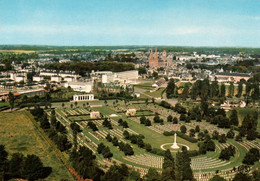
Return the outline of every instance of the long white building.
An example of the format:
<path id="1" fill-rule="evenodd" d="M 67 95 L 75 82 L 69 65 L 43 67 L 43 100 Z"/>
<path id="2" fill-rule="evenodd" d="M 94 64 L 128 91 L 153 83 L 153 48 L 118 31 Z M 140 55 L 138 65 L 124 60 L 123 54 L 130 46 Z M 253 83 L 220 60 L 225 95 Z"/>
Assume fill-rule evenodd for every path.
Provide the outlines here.
<path id="1" fill-rule="evenodd" d="M 88 93 L 92 91 L 93 85 L 91 82 L 68 82 L 63 85 L 67 88 L 70 87 L 75 91 L 85 92 Z"/>

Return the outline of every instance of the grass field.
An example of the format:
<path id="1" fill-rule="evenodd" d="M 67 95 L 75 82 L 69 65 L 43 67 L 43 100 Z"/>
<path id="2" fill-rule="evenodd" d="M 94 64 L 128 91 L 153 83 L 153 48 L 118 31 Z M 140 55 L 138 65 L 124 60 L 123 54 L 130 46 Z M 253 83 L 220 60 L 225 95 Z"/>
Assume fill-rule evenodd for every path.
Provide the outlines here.
<path id="1" fill-rule="evenodd" d="M 37 51 L 27 50 L 0 50 L 0 52 L 5 53 L 34 53 Z"/>
<path id="2" fill-rule="evenodd" d="M 46 166 L 50 166 L 53 170 L 51 174 L 46 180 L 59 180 L 63 178 L 70 180 L 74 180 L 70 174 L 60 161 L 57 158 L 55 154 L 38 132 L 31 121 L 25 114 L 26 113 L 22 111 L 20 112 L 4 113 L 0 113 L 0 144 L 5 145 L 6 149 L 11 156 L 12 153 L 19 152 L 25 155 L 34 154 L 40 157 L 45 167 Z"/>
<path id="3" fill-rule="evenodd" d="M 166 89 L 164 88 L 159 88 L 159 89 L 153 92 L 148 91 L 146 92 L 145 93 L 153 97 L 161 97 L 162 96 L 162 92 Z"/>
<path id="4" fill-rule="evenodd" d="M 148 83 L 144 83 L 135 85 L 135 87 L 141 88 L 144 89 L 151 90 L 155 88 L 152 87 L 152 83 L 150 82 L 146 82 Z"/>

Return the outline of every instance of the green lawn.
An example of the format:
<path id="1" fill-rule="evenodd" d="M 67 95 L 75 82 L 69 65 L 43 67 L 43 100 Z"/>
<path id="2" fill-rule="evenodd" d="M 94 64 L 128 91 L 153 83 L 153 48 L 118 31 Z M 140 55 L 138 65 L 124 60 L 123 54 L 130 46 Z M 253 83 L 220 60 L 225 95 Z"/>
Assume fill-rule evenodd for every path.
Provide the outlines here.
<path id="1" fill-rule="evenodd" d="M 149 90 L 154 89 L 152 86 L 153 83 L 151 82 L 146 82 L 148 83 L 144 83 L 135 85 L 135 87 L 136 87 Z"/>
<path id="2" fill-rule="evenodd" d="M 24 113 L 26 113 L 22 111 L 20 112 L 4 113 L 0 113 L 0 144 L 4 144 L 9 154 L 9 158 L 12 153 L 20 152 L 25 155 L 34 154 L 40 157 L 44 165 L 45 166 L 49 166 L 53 168 L 51 175 L 46 180 L 59 180 L 63 178 L 65 179 L 74 180 L 70 174 L 60 161 L 57 159 L 56 155 L 48 145 L 36 129 L 33 124 Z"/>
<path id="3" fill-rule="evenodd" d="M 162 92 L 166 89 L 164 88 L 159 88 L 159 89 L 153 92 L 147 91 L 145 93 L 153 97 L 158 98 L 156 97 L 161 97 L 162 96 Z"/>

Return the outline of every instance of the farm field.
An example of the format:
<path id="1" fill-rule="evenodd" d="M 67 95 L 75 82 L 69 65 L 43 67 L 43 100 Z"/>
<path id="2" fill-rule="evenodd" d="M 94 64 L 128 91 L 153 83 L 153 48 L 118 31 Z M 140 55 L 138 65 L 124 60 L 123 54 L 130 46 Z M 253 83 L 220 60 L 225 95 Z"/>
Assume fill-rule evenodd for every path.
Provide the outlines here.
<path id="1" fill-rule="evenodd" d="M 9 156 L 13 153 L 19 152 L 25 155 L 34 154 L 40 157 L 45 167 L 46 166 L 52 167 L 52 171 L 51 175 L 46 180 L 59 180 L 63 178 L 66 179 L 73 180 L 73 178 L 61 162 L 57 159 L 56 155 L 48 145 L 36 129 L 28 116 L 26 111 L 18 111 L 20 112 L 4 113 L 0 113 L 0 143 L 4 145 L 9 154 Z"/>

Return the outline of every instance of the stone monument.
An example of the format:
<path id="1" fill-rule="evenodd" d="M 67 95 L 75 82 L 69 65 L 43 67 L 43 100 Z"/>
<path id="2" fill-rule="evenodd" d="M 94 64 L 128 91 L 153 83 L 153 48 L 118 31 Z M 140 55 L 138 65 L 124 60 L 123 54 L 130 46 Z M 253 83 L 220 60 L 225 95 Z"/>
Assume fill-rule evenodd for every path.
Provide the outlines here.
<path id="1" fill-rule="evenodd" d="M 174 142 L 172 146 L 170 147 L 173 149 L 178 149 L 181 148 L 177 145 L 176 141 L 176 138 L 177 134 L 175 132 L 174 137 Z"/>

